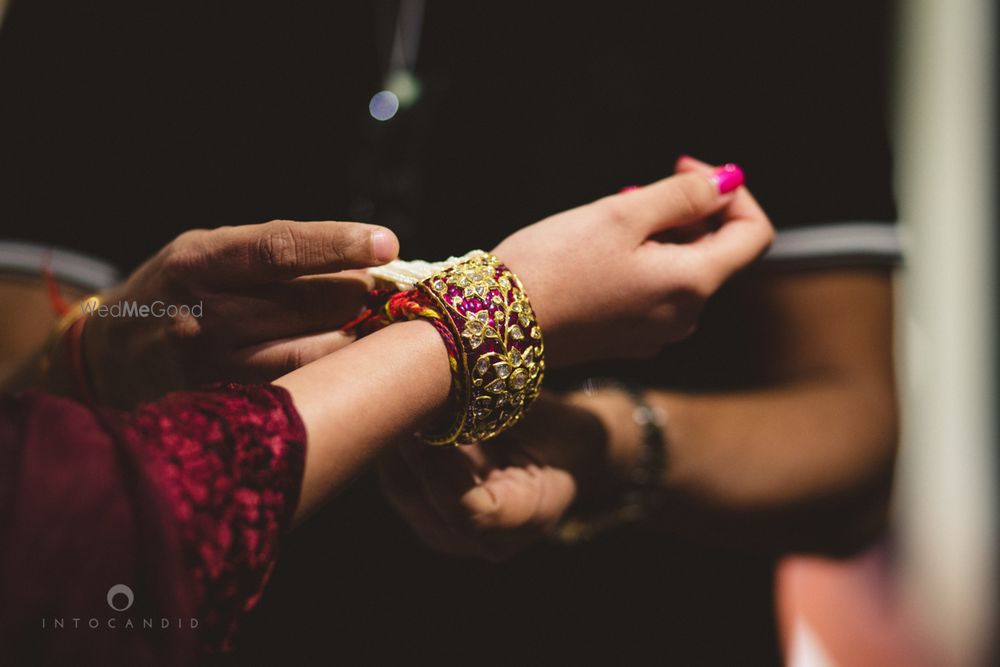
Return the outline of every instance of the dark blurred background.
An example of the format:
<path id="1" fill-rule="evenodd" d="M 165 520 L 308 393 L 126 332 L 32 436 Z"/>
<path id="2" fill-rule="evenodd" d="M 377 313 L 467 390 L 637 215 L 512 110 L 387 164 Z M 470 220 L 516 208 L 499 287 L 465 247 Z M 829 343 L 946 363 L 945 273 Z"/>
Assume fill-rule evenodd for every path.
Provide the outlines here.
<path id="1" fill-rule="evenodd" d="M 434 259 L 492 245 L 515 229 L 544 216 L 668 174 L 678 154 L 743 165 L 750 185 L 779 228 L 852 220 L 894 220 L 887 115 L 890 8 L 885 1 L 790 2 L 428 3 L 414 72 L 423 87 L 419 101 L 384 123 L 369 114 L 369 101 L 386 77 L 397 5 L 390 2 L 144 2 L 117 0 L 19 0 L 12 3 L 0 40 L 0 236 L 68 247 L 110 260 L 127 272 L 183 230 L 274 219 L 352 219 L 386 224 L 400 235 L 403 257 Z M 431 658 L 440 663 L 778 664 L 772 594 L 774 555 L 733 551 L 627 529 L 581 547 L 541 546 L 505 565 L 446 559 L 424 550 L 388 508 L 367 476 L 291 537 L 267 593 L 242 630 L 232 664 L 395 664 Z M 657 366 L 616 371 L 663 384 Z M 670 377 L 672 384 L 698 383 L 698 378 Z"/>

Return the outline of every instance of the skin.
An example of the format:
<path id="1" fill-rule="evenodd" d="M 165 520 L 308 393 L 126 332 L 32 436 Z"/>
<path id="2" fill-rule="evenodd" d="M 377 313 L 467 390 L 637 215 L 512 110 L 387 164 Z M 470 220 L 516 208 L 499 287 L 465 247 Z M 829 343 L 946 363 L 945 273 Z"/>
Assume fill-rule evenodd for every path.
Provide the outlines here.
<path id="1" fill-rule="evenodd" d="M 276 221 L 270 223 L 185 232 L 137 269 L 126 281 L 102 295 L 105 304 L 124 302 L 202 305 L 202 318 L 183 315 L 156 318 L 90 317 L 83 338 L 83 349 L 95 396 L 104 403 L 125 409 L 172 391 L 192 388 L 214 381 L 268 382 L 347 345 L 354 338 L 336 329 L 359 314 L 372 280 L 356 269 L 383 264 L 398 255 L 398 241 L 388 229 L 360 223 Z M 558 365 L 616 356 L 651 356 L 665 343 L 680 339 L 692 330 L 706 297 L 770 243 L 772 231 L 760 208 L 731 209 L 733 194 L 720 196 L 709 174 L 667 179 L 633 192 L 612 196 L 550 217 L 509 236 L 494 251 L 517 270 L 530 292 L 550 350 L 549 363 Z M 725 225 L 709 237 L 675 243 L 662 235 L 693 227 L 725 207 Z M 66 394 L 69 386 L 58 359 L 53 377 L 22 376 L 4 387 L 9 390 L 34 385 Z M 565 267 L 571 267 L 579 285 L 600 282 L 603 288 L 583 294 L 561 293 L 570 278 Z M 612 322 L 622 322 L 631 334 L 616 349 L 607 348 Z M 600 239 L 602 245 L 580 248 L 580 238 Z"/>
<path id="2" fill-rule="evenodd" d="M 326 275 L 331 271 L 377 264 L 396 255 L 395 241 L 381 249 L 375 239 L 385 230 L 355 223 L 277 223 L 186 233 L 165 248 L 104 299 L 189 303 L 204 300 L 205 319 L 141 320 L 90 317 L 84 330 L 83 344 L 89 373 L 99 397 L 120 405 L 220 375 L 231 380 L 241 372 L 260 375 L 288 389 L 304 421 L 309 443 L 298 519 L 304 517 L 346 485 L 389 446 L 434 420 L 445 402 L 451 380 L 445 345 L 427 322 L 397 323 L 347 347 L 340 332 L 323 332 L 334 322 L 354 317 L 361 301 L 342 298 L 343 274 Z M 705 300 L 734 273 L 758 257 L 774 238 L 770 222 L 745 190 L 721 195 L 710 174 L 679 174 L 629 193 L 614 195 L 548 218 L 508 236 L 494 251 L 521 279 L 545 336 L 548 363 L 553 367 L 611 356 L 645 356 L 692 331 Z M 712 215 L 719 221 L 715 231 L 679 242 L 665 235 L 696 225 Z M 44 386 L 71 392 L 65 356 L 57 357 Z M 608 347 L 606 341 L 614 320 L 628 323 L 625 345 Z M 601 243 L 579 244 L 579 238 L 600 239 Z"/>
<path id="3" fill-rule="evenodd" d="M 521 278 L 545 333 L 553 365 L 592 358 L 602 352 L 591 343 L 601 338 L 608 322 L 581 318 L 579 304 L 589 299 L 616 305 L 608 317 L 631 315 L 646 330 L 653 330 L 664 341 L 690 331 L 699 308 L 691 308 L 691 295 L 722 284 L 731 272 L 751 262 L 770 242 L 774 231 L 759 208 L 748 217 L 726 210 L 737 195 L 720 195 L 709 177 L 694 174 L 671 177 L 634 193 L 613 196 L 536 223 L 505 240 L 495 251 Z M 398 323 L 278 379 L 275 383 L 289 390 L 306 426 L 309 443 L 301 502 L 296 516 L 301 519 L 334 494 L 393 444 L 433 420 L 445 403 L 451 378 L 442 340 L 427 322 Z M 720 231 L 691 243 L 681 244 L 649 240 L 666 229 L 687 225 L 715 213 L 722 215 Z M 539 258 L 537 247 L 573 248 L 560 259 L 582 269 L 580 273 L 568 274 L 560 261 Z M 583 229 L 605 238 L 605 247 L 568 242 Z M 653 269 L 670 261 L 688 267 L 688 272 L 659 276 Z M 636 287 L 632 297 L 620 298 L 625 284 Z M 618 261 L 601 264 L 610 248 Z M 641 300 L 648 299 L 661 307 L 647 310 Z M 667 332 L 659 330 L 665 319 Z"/>
<path id="4" fill-rule="evenodd" d="M 427 322 L 416 321 L 395 324 L 279 379 L 274 383 L 288 389 L 306 427 L 308 444 L 303 484 L 296 519 L 302 519 L 343 488 L 369 465 L 387 446 L 424 425 L 445 405 L 451 381 L 447 353 L 436 330 Z"/>
<path id="5" fill-rule="evenodd" d="M 3 325 L 0 329 L 0 386 L 14 383 L 13 378 L 19 373 L 26 375 L 35 368 L 24 368 L 25 361 L 34 357 L 40 343 L 44 341 L 58 321 L 49 300 L 46 285 L 39 279 L 10 274 L 0 276 L 0 321 Z M 78 289 L 68 285 L 60 285 L 60 292 L 65 300 L 78 300 L 86 295 Z"/>
<path id="6" fill-rule="evenodd" d="M 821 271 L 801 276 L 774 277 L 746 287 L 748 291 L 767 290 L 774 316 L 788 338 L 785 351 L 771 350 L 774 360 L 769 380 L 754 391 L 703 395 L 672 391 L 651 392 L 650 400 L 670 414 L 674 464 L 664 480 L 675 501 L 660 519 L 678 526 L 677 530 L 713 540 L 758 545 L 780 550 L 791 548 L 835 552 L 847 551 L 865 542 L 881 525 L 887 508 L 897 437 L 897 420 L 892 365 L 891 279 L 887 271 L 857 269 Z"/>
<path id="7" fill-rule="evenodd" d="M 392 232 L 382 227 L 358 223 L 321 221 L 302 222 L 279 220 L 261 224 L 190 231 L 182 234 L 136 270 L 126 281 L 101 295 L 105 304 L 133 301 L 142 304 L 202 305 L 203 317 L 89 317 L 83 339 L 83 349 L 95 394 L 101 402 L 125 409 L 175 390 L 190 389 L 212 381 L 264 382 L 273 379 L 350 343 L 353 338 L 335 329 L 359 314 L 372 280 L 354 269 L 382 264 L 396 257 L 399 244 Z M 37 385 L 58 393 L 68 393 L 63 360 L 58 359 L 51 377 L 34 376 L 35 362 L 24 365 L 24 372 L 4 384 L 7 391 Z"/>
<path id="8" fill-rule="evenodd" d="M 746 276 L 732 286 L 706 314 L 704 329 L 657 361 L 662 377 L 685 378 L 692 386 L 719 385 L 721 377 L 734 389 L 717 391 L 648 388 L 645 400 L 667 417 L 668 469 L 659 483 L 665 493 L 663 506 L 646 519 L 648 525 L 703 542 L 778 552 L 790 549 L 842 553 L 860 546 L 882 526 L 887 507 L 896 442 L 896 415 L 892 361 L 891 278 L 885 269 L 842 268 L 799 273 Z M 633 421 L 634 402 L 621 391 L 609 389 L 550 396 L 536 407 L 518 428 L 485 445 L 436 452 L 402 445 L 383 459 L 380 470 L 388 497 L 428 546 L 451 555 L 503 559 L 551 534 L 575 503 L 605 505 L 614 501 L 637 462 L 642 442 L 641 428 Z M 679 168 L 703 174 L 703 165 L 681 161 Z"/>

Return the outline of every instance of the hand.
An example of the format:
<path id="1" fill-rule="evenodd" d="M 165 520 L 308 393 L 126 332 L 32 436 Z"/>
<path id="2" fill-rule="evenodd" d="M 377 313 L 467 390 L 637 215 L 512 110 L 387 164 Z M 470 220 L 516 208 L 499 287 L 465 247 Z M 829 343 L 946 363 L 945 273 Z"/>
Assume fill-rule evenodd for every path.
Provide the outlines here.
<path id="1" fill-rule="evenodd" d="M 84 334 L 84 352 L 97 397 L 124 408 L 170 391 L 218 380 L 252 382 L 269 381 L 343 346 L 353 339 L 335 329 L 358 314 L 371 281 L 361 272 L 329 273 L 378 265 L 396 258 L 399 242 L 388 229 L 360 223 L 275 221 L 263 224 L 189 231 L 176 238 L 137 270 L 122 284 L 103 295 L 105 304 L 134 301 L 138 305 L 201 306 L 201 317 L 184 312 L 155 317 L 89 317 Z"/>
<path id="2" fill-rule="evenodd" d="M 654 355 L 664 344 L 683 338 L 693 330 L 705 301 L 735 272 L 747 266 L 769 246 L 774 232 L 767 217 L 744 187 L 722 195 L 710 167 L 683 159 L 677 164 L 681 173 L 648 186 L 622 193 L 552 216 L 511 235 L 492 251 L 521 278 L 544 333 L 549 364 L 557 366 L 610 358 L 646 357 Z M 720 222 L 691 240 L 691 228 L 702 226 L 714 215 Z"/>
<path id="3" fill-rule="evenodd" d="M 504 560 L 552 533 L 576 499 L 613 497 L 635 462 L 641 435 L 631 418 L 632 400 L 622 392 L 610 391 L 591 396 L 580 393 L 563 397 L 544 393 L 517 427 L 487 444 L 453 448 L 427 446 L 418 442 L 404 442 L 388 452 L 378 467 L 383 489 L 389 501 L 428 547 L 451 556 Z"/>

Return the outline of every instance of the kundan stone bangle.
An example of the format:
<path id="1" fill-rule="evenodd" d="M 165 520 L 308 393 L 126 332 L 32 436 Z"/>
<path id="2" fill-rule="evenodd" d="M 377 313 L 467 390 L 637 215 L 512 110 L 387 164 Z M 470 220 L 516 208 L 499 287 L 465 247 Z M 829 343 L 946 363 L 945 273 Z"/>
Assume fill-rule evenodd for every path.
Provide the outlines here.
<path id="1" fill-rule="evenodd" d="M 516 276 L 494 256 L 479 250 L 438 263 L 396 260 L 384 266 L 368 269 L 379 287 L 370 293 L 368 307 L 353 321 L 343 325 L 342 329 L 363 336 L 396 322 L 424 318 L 436 328 L 447 350 L 452 377 L 446 421 L 417 435 L 432 444 L 469 444 L 490 439 L 517 423 L 539 393 L 544 373 L 544 347 L 541 331 L 522 285 Z"/>
<path id="2" fill-rule="evenodd" d="M 438 444 L 481 442 L 494 437 L 518 422 L 539 393 L 544 373 L 544 349 L 542 333 L 522 285 L 516 276 L 494 256 L 480 252 L 417 282 L 417 289 L 428 297 L 443 321 L 453 333 L 458 349 L 458 363 L 453 365 L 456 412 L 453 422 L 441 432 L 421 434 L 429 441 Z"/>

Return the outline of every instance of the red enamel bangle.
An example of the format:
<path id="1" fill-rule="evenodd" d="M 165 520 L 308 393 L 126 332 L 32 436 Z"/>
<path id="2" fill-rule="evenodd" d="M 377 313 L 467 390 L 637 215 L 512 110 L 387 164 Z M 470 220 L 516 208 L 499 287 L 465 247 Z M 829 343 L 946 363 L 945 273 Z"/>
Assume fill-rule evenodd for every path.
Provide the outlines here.
<path id="1" fill-rule="evenodd" d="M 431 444 L 467 444 L 488 440 L 516 424 L 539 393 L 545 366 L 542 333 L 519 279 L 494 256 L 479 252 L 416 283 L 415 289 L 396 293 L 374 292 L 372 305 L 362 316 L 344 327 L 362 335 L 397 321 L 421 318 L 429 320 L 437 329 L 448 350 L 452 379 L 447 422 L 418 435 Z"/>

